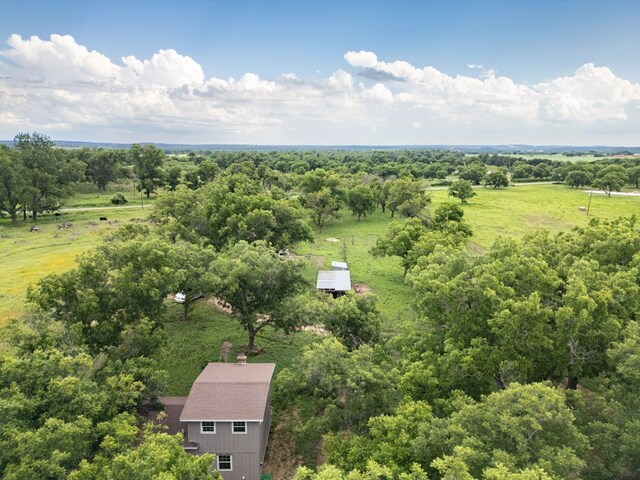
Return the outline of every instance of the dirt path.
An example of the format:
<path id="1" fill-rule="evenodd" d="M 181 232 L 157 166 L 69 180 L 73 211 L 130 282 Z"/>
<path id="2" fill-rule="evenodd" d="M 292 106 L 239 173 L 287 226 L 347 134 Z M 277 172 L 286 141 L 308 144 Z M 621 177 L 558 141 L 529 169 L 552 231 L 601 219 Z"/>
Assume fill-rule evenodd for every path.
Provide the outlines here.
<path id="1" fill-rule="evenodd" d="M 103 207 L 82 207 L 64 208 L 57 210 L 60 212 L 87 211 L 113 210 L 126 209 L 137 209 L 144 210 L 138 205 L 128 205 L 126 206 L 115 206 L 109 207 L 111 206 Z M 152 208 L 154 204 L 148 204 L 143 208 Z"/>
<path id="2" fill-rule="evenodd" d="M 640 192 L 634 192 L 636 191 L 632 192 L 611 192 L 611 196 L 623 196 L 640 197 Z M 607 193 L 601 190 L 585 190 L 584 193 L 591 194 L 603 195 L 607 195 Z"/>

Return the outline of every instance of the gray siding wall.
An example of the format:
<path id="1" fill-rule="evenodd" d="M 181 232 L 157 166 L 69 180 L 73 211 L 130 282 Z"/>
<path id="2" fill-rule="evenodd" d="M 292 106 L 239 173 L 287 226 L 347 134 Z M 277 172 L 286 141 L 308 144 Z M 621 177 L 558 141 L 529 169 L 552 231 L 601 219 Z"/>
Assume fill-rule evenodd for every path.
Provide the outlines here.
<path id="1" fill-rule="evenodd" d="M 264 460 L 270 427 L 271 421 L 271 405 L 268 400 L 264 416 L 264 420 L 261 426 L 260 453 L 259 457 L 261 464 Z"/>
<path id="2" fill-rule="evenodd" d="M 221 472 L 225 480 L 242 480 L 243 475 L 246 480 L 258 480 L 260 476 L 260 464 L 263 451 L 261 444 L 263 433 L 263 422 L 247 422 L 247 434 L 232 434 L 232 422 L 216 422 L 216 434 L 204 434 L 200 433 L 201 426 L 200 422 L 188 422 L 188 440 L 199 444 L 198 449 L 192 453 L 200 454 L 204 453 L 233 454 L 233 472 Z"/>
<path id="3" fill-rule="evenodd" d="M 224 480 L 243 480 L 243 476 L 245 480 L 260 480 L 260 466 L 257 460 L 257 454 L 253 453 L 232 453 L 233 471 L 226 471 L 220 472 Z"/>

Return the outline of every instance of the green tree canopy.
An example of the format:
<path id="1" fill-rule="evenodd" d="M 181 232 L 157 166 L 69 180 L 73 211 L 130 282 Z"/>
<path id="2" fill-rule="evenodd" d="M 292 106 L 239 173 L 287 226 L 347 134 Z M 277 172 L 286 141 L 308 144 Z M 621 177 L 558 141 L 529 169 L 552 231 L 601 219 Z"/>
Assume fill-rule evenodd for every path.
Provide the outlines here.
<path id="1" fill-rule="evenodd" d="M 154 323 L 159 321 L 164 310 L 164 301 L 168 293 L 176 291 L 179 279 L 186 279 L 191 272 L 184 262 L 184 247 L 169 243 L 156 237 L 136 238 L 102 244 L 96 251 L 80 255 L 77 269 L 64 273 L 47 276 L 28 292 L 29 301 L 45 312 L 49 312 L 54 319 L 64 322 L 72 329 L 79 331 L 93 351 L 98 351 L 108 346 L 117 344 L 125 328 L 145 318 L 152 319 Z"/>
<path id="2" fill-rule="evenodd" d="M 602 189 L 609 197 L 611 193 L 615 191 L 620 191 L 628 179 L 625 169 L 621 166 L 615 165 L 610 165 L 610 166 L 603 168 L 598 174 L 595 180 L 594 185 L 598 188 Z"/>
<path id="3" fill-rule="evenodd" d="M 510 184 L 507 175 L 501 170 L 495 170 L 497 171 L 489 172 L 485 177 L 485 185 L 496 189 L 502 187 L 506 187 Z"/>
<path id="4" fill-rule="evenodd" d="M 337 337 L 350 349 L 357 348 L 364 344 L 379 342 L 381 323 L 380 313 L 377 307 L 377 297 L 371 294 L 359 295 L 349 292 L 347 294 L 330 301 L 329 309 L 326 313 L 324 323 L 326 328 Z"/>
<path id="5" fill-rule="evenodd" d="M 120 151 L 113 150 L 97 149 L 83 156 L 85 163 L 87 164 L 85 174 L 87 178 L 97 186 L 100 191 L 104 192 L 108 184 L 122 177 L 123 173 L 122 165 L 123 159 Z"/>
<path id="6" fill-rule="evenodd" d="M 471 182 L 467 180 L 458 180 L 451 185 L 449 189 L 449 195 L 454 197 L 460 199 L 461 203 L 463 204 L 467 203 L 467 200 L 477 195 L 477 193 L 473 190 Z"/>
<path id="7" fill-rule="evenodd" d="M 172 238 L 181 238 L 194 242 L 202 241 L 220 250 L 232 243 L 242 240 L 249 242 L 264 241 L 272 244 L 276 249 L 287 248 L 300 241 L 313 239 L 312 231 L 306 220 L 304 211 L 296 201 L 277 197 L 256 182 L 243 175 L 232 175 L 218 178 L 197 191 L 180 188 L 159 198 L 154 207 L 153 217 L 161 223 L 161 229 Z"/>
<path id="8" fill-rule="evenodd" d="M 11 217 L 12 223 L 16 222 L 20 206 L 25 204 L 27 200 L 27 194 L 26 172 L 23 166 L 18 160 L 16 152 L 11 150 L 5 146 L 0 146 L 0 211 L 4 211 Z"/>
<path id="9" fill-rule="evenodd" d="M 469 181 L 475 185 L 480 185 L 486 175 L 487 171 L 486 167 L 483 163 L 474 162 L 464 167 L 460 170 L 459 177 L 461 179 Z"/>
<path id="10" fill-rule="evenodd" d="M 65 156 L 61 150 L 55 149 L 53 143 L 48 136 L 34 132 L 33 134 L 21 133 L 15 136 L 14 142 L 18 160 L 22 166 L 17 172 L 24 177 L 26 185 L 24 197 L 26 208 L 31 211 L 33 219 L 36 220 L 38 213 L 58 208 L 60 200 L 71 195 L 70 184 L 83 178 L 84 172 L 84 164 L 76 160 Z"/>
<path id="11" fill-rule="evenodd" d="M 387 200 L 387 206 L 391 212 L 392 219 L 398 210 L 407 217 L 416 217 L 427 205 L 432 200 L 424 191 L 419 181 L 403 178 L 394 180 L 389 182 L 389 192 Z"/>
<path id="12" fill-rule="evenodd" d="M 346 192 L 346 203 L 349 208 L 360 222 L 361 217 L 374 212 L 376 207 L 377 201 L 371 188 L 367 185 L 361 183 L 349 188 Z"/>
<path id="13" fill-rule="evenodd" d="M 295 306 L 291 300 L 306 287 L 306 282 L 302 273 L 303 265 L 296 261 L 279 259 L 273 249 L 263 242 L 249 243 L 240 241 L 222 253 L 211 265 L 211 272 L 214 277 L 214 294 L 228 305 L 248 334 L 247 354 L 255 353 L 255 337 L 264 327 L 273 327 L 288 332 L 299 326 L 299 317 L 294 313 Z"/>
<path id="14" fill-rule="evenodd" d="M 154 193 L 163 183 L 163 173 L 162 168 L 164 161 L 164 152 L 153 145 L 147 145 L 143 147 L 135 143 L 130 149 L 129 153 L 134 165 L 134 169 L 138 184 L 138 191 L 144 191 L 148 199 L 151 193 Z"/>

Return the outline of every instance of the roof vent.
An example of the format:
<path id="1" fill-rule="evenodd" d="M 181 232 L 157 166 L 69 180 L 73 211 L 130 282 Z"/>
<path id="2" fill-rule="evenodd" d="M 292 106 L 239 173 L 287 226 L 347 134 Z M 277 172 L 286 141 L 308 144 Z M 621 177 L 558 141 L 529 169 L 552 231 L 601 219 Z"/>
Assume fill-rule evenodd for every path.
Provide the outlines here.
<path id="1" fill-rule="evenodd" d="M 236 363 L 242 365 L 246 364 L 247 358 L 246 354 L 240 353 L 238 354 L 237 355 L 237 359 Z"/>

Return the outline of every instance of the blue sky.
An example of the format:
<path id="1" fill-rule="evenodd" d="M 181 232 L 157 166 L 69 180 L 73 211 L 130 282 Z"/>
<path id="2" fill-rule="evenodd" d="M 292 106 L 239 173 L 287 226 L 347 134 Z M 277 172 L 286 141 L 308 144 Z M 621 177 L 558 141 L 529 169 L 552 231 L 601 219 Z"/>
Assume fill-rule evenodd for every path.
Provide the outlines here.
<path id="1" fill-rule="evenodd" d="M 271 1 L 23 1 L 3 0 L 0 21 L 0 39 L 8 44 L 0 47 L 0 107 L 11 114 L 0 122 L 0 137 L 9 138 L 18 131 L 39 129 L 55 138 L 112 141 L 165 141 L 237 143 L 364 143 L 369 144 L 438 143 L 489 143 L 640 144 L 640 0 L 613 1 Z M 96 52 L 112 63 L 97 70 L 83 50 Z M 358 56 L 344 57 L 349 52 L 371 52 L 375 57 Z M 123 57 L 133 57 L 145 65 L 132 62 L 124 68 Z M 161 55 L 152 61 L 160 51 L 175 51 L 176 55 Z M 166 77 L 156 69 L 161 67 L 173 71 Z M 73 100 L 79 96 L 87 100 L 84 106 Z M 53 41 L 51 35 L 69 36 Z M 36 35 L 42 42 L 29 42 Z"/>

